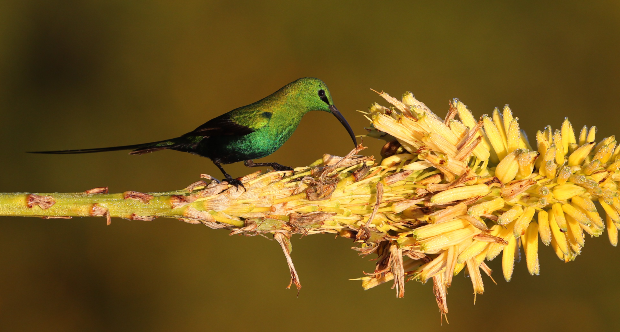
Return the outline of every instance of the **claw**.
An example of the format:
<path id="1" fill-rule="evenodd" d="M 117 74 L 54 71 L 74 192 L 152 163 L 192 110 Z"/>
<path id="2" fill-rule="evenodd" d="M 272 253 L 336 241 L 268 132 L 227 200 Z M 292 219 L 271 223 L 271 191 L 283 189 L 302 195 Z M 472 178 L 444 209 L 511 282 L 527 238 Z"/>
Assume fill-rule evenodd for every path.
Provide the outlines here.
<path id="1" fill-rule="evenodd" d="M 270 166 L 276 171 L 293 171 L 293 168 L 284 165 L 276 164 L 278 163 L 274 163 Z"/>
<path id="2" fill-rule="evenodd" d="M 245 190 L 247 191 L 247 190 L 243 184 L 240 180 L 231 178 L 229 180 L 228 178 L 221 181 L 229 184 L 238 188 L 241 187 Z"/>
<path id="3" fill-rule="evenodd" d="M 245 161 L 244 162 L 245 166 L 250 167 L 263 167 L 268 166 L 266 167 L 271 167 L 276 171 L 291 171 L 294 169 L 293 168 L 276 163 L 254 163 L 253 160 L 247 160 Z"/>

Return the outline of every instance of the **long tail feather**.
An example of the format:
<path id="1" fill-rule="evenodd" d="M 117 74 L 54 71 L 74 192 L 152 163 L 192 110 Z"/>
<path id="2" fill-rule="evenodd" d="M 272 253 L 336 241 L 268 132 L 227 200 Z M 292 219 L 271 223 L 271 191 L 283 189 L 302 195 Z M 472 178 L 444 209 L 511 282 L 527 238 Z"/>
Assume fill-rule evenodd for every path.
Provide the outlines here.
<path id="1" fill-rule="evenodd" d="M 168 141 L 161 141 L 157 142 L 148 143 L 129 145 L 99 148 L 82 149 L 68 150 L 46 151 L 33 151 L 27 153 L 46 154 L 76 154 L 93 153 L 113 151 L 128 150 L 134 150 L 129 154 L 141 154 L 148 153 L 165 149 L 170 149 L 175 145 L 174 142 Z"/>

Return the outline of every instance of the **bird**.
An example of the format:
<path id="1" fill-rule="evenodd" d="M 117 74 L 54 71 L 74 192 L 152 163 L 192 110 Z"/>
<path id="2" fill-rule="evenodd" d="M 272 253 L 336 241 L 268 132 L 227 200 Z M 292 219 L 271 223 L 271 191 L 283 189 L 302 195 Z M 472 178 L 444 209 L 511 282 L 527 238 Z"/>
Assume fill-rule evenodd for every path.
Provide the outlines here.
<path id="1" fill-rule="evenodd" d="M 281 147 L 291 136 L 296 129 L 304 115 L 312 111 L 323 111 L 333 114 L 346 129 L 357 148 L 357 142 L 354 132 L 344 117 L 334 105 L 331 95 L 325 83 L 318 78 L 306 77 L 291 82 L 270 95 L 256 102 L 232 110 L 210 120 L 191 131 L 176 138 L 139 144 L 87 149 L 48 151 L 34 151 L 29 153 L 48 154 L 78 154 L 125 150 L 131 150 L 129 155 L 140 155 L 162 150 L 172 150 L 184 152 L 208 158 L 217 166 L 224 176 L 224 181 L 234 186 L 243 186 L 240 180 L 234 178 L 224 170 L 222 165 L 243 161 L 246 166 L 251 167 L 268 166 L 277 171 L 292 170 L 292 168 L 273 162 L 263 163 L 254 163 L 253 160 L 269 156 Z"/>

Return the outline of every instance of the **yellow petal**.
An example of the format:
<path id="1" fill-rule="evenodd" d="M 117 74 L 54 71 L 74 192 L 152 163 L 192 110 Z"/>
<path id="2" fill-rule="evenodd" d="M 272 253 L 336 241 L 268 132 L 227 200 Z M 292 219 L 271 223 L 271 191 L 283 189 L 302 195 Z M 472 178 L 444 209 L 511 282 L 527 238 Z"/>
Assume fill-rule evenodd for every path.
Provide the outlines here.
<path id="1" fill-rule="evenodd" d="M 582 209 L 587 212 L 597 212 L 597 210 L 594 203 L 589 199 L 585 197 L 581 196 L 575 196 L 571 198 L 571 204 L 572 204 Z"/>
<path id="2" fill-rule="evenodd" d="M 533 207 L 526 207 L 526 208 L 523 213 L 516 221 L 514 227 L 513 233 L 515 237 L 519 236 L 524 235 L 536 211 Z"/>
<path id="3" fill-rule="evenodd" d="M 585 188 L 575 185 L 571 183 L 566 183 L 553 187 L 552 192 L 555 199 L 560 200 L 567 200 L 582 194 L 586 192 Z"/>
<path id="4" fill-rule="evenodd" d="M 450 246 L 455 245 L 466 239 L 470 238 L 482 231 L 470 225 L 469 224 L 466 228 L 440 234 L 440 235 L 430 238 L 420 242 L 420 247 L 422 252 L 429 254 L 435 254 L 440 252 L 446 249 Z"/>
<path id="5" fill-rule="evenodd" d="M 565 166 L 561 168 L 558 174 L 556 181 L 560 185 L 565 183 L 572 174 L 571 168 L 567 166 Z"/>
<path id="6" fill-rule="evenodd" d="M 495 243 L 490 244 L 486 254 L 486 259 L 490 261 L 499 255 L 502 251 L 505 246 L 505 244 Z M 512 223 L 504 227 L 498 226 L 501 227 L 497 235 L 497 237 L 504 239 L 507 243 L 510 238 L 514 238 L 513 233 L 513 225 Z"/>
<path id="7" fill-rule="evenodd" d="M 564 213 L 562 209 L 562 207 L 560 203 L 554 203 L 552 207 L 552 211 L 553 213 L 554 219 L 559 228 L 562 232 L 566 232 L 567 230 L 567 225 Z"/>
<path id="8" fill-rule="evenodd" d="M 587 126 L 584 126 L 580 132 L 579 139 L 579 140 L 578 144 L 581 146 L 586 143 L 587 143 L 587 137 L 588 131 Z"/>
<path id="9" fill-rule="evenodd" d="M 609 240 L 612 246 L 617 246 L 618 240 L 618 229 L 612 219 L 608 216 L 606 219 L 606 226 Z"/>
<path id="10" fill-rule="evenodd" d="M 492 116 L 493 122 L 500 133 L 502 138 L 504 142 L 507 142 L 507 137 L 506 132 L 504 129 L 503 118 L 501 114 L 498 109 L 496 107 L 492 113 Z"/>
<path id="11" fill-rule="evenodd" d="M 487 116 L 483 116 L 484 131 L 490 143 L 500 160 L 501 160 L 507 155 L 507 151 L 504 140 L 501 134 L 491 119 Z"/>
<path id="12" fill-rule="evenodd" d="M 608 217 L 610 218 L 616 223 L 620 222 L 620 216 L 616 210 L 608 204 L 605 202 L 603 198 L 599 198 L 599 202 L 605 211 Z"/>
<path id="13" fill-rule="evenodd" d="M 488 186 L 484 184 L 477 184 L 479 185 L 474 185 L 454 188 L 446 190 L 434 195 L 431 199 L 431 203 L 436 204 L 444 204 L 459 200 L 463 200 L 477 196 L 486 196 L 490 190 Z"/>
<path id="14" fill-rule="evenodd" d="M 555 213 L 549 213 L 549 222 L 550 228 L 552 232 L 553 237 L 552 238 L 552 243 L 555 242 L 564 255 L 568 256 L 569 253 L 568 244 L 566 237 L 559 227 L 556 221 Z"/>
<path id="15" fill-rule="evenodd" d="M 468 209 L 467 213 L 471 216 L 480 216 L 485 214 L 489 214 L 504 207 L 505 202 L 503 198 L 499 197 L 491 200 L 483 202 L 473 205 Z"/>
<path id="16" fill-rule="evenodd" d="M 520 131 L 517 119 L 514 119 L 510 124 L 508 128 L 507 137 L 507 152 L 510 153 L 516 150 L 521 148 L 525 148 L 525 147 L 521 138 Z"/>
<path id="17" fill-rule="evenodd" d="M 585 246 L 584 245 L 584 237 L 582 228 L 580 227 L 580 223 L 576 220 L 570 216 L 566 216 L 567 225 L 568 227 L 568 231 L 567 233 L 569 242 L 571 242 L 581 247 Z"/>
<path id="18" fill-rule="evenodd" d="M 575 134 L 571 124 L 568 119 L 569 118 L 565 118 L 564 122 L 562 123 L 561 130 L 563 147 L 564 151 L 568 151 L 568 148 L 571 143 L 576 143 Z"/>
<path id="19" fill-rule="evenodd" d="M 567 255 L 563 252 L 555 238 L 552 238 L 551 242 L 551 246 L 559 259 L 563 261 L 567 261 L 566 260 Z"/>
<path id="20" fill-rule="evenodd" d="M 458 255 L 457 263 L 464 263 L 470 259 L 473 258 L 479 254 L 486 248 L 489 246 L 489 242 L 476 241 L 474 240 L 465 250 Z"/>
<path id="21" fill-rule="evenodd" d="M 531 151 L 530 152 L 520 153 L 517 158 L 517 161 L 519 165 L 519 169 L 517 175 L 517 179 L 524 179 L 528 177 L 532 174 L 535 165 L 535 161 L 538 156 L 538 152 Z"/>
<path id="22" fill-rule="evenodd" d="M 597 130 L 596 126 L 592 126 L 588 132 L 586 140 L 588 142 L 593 142 L 595 141 L 596 131 Z"/>
<path id="23" fill-rule="evenodd" d="M 562 165 L 564 163 L 565 159 L 566 150 L 564 150 L 562 142 L 563 142 L 562 137 L 562 136 L 559 130 L 555 130 L 553 140 L 557 150 L 556 155 L 555 161 L 558 165 Z"/>
<path id="24" fill-rule="evenodd" d="M 540 169 L 544 162 L 544 157 L 546 153 L 550 146 L 549 142 L 545 137 L 544 133 L 538 130 L 537 135 L 537 148 L 539 155 L 535 162 L 536 168 Z M 545 173 L 541 173 L 542 176 Z"/>
<path id="25" fill-rule="evenodd" d="M 549 222 L 549 214 L 544 210 L 540 210 L 542 211 L 538 211 L 538 220 L 539 232 L 541 240 L 544 244 L 548 246 L 551 243 L 552 235 Z"/>
<path id="26" fill-rule="evenodd" d="M 569 215 L 573 218 L 578 222 L 585 225 L 589 226 L 591 223 L 590 219 L 589 219 L 585 213 L 580 210 L 569 204 L 562 204 L 562 209 L 565 213 L 565 214 Z"/>
<path id="27" fill-rule="evenodd" d="M 514 118 L 513 117 L 512 112 L 508 105 L 505 105 L 502 112 L 503 126 L 506 133 L 506 138 L 508 138 L 508 132 L 510 125 Z"/>
<path id="28" fill-rule="evenodd" d="M 506 246 L 503 251 L 502 262 L 503 275 L 504 275 L 506 281 L 510 281 L 513 273 L 514 267 L 515 256 L 517 248 L 517 239 L 511 236 Z"/>
<path id="29" fill-rule="evenodd" d="M 577 166 L 582 164 L 585 160 L 594 147 L 595 144 L 592 141 L 591 143 L 587 143 L 581 146 L 576 150 L 572 152 L 568 159 L 568 166 Z"/>
<path id="30" fill-rule="evenodd" d="M 514 180 L 516 176 L 519 169 L 519 165 L 516 159 L 516 151 L 513 151 L 500 161 L 495 170 L 495 176 L 499 179 L 501 183 L 506 183 Z"/>
<path id="31" fill-rule="evenodd" d="M 523 212 L 521 205 L 516 205 L 512 207 L 512 208 L 505 212 L 498 218 L 497 223 L 499 225 L 506 225 L 517 219 Z"/>
<path id="32" fill-rule="evenodd" d="M 412 231 L 412 235 L 414 239 L 420 240 L 425 239 L 445 233 L 465 228 L 465 227 L 469 226 L 469 222 L 465 220 L 459 219 L 454 220 L 436 224 L 431 224 L 416 228 Z"/>
<path id="33" fill-rule="evenodd" d="M 525 239 L 524 244 L 526 257 L 526 261 L 528 270 L 531 275 L 538 275 L 540 267 L 539 268 L 538 249 L 538 223 L 530 223 L 525 234 Z"/>

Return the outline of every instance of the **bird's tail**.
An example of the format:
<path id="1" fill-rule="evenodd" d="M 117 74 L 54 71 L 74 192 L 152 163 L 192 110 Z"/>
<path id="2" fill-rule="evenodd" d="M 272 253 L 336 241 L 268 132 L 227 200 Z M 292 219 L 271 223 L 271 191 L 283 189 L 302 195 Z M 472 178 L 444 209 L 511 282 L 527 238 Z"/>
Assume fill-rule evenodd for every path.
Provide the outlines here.
<path id="1" fill-rule="evenodd" d="M 119 146 L 99 148 L 82 149 L 68 150 L 46 151 L 33 151 L 28 153 L 47 154 L 76 154 L 93 153 L 113 151 L 128 150 L 133 150 L 129 153 L 132 155 L 138 155 L 157 151 L 167 149 L 173 149 L 176 145 L 175 141 L 169 140 L 164 141 L 160 141 L 140 144 Z"/>

